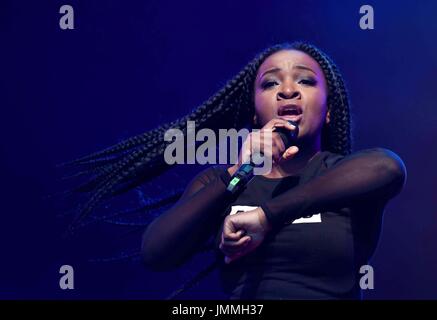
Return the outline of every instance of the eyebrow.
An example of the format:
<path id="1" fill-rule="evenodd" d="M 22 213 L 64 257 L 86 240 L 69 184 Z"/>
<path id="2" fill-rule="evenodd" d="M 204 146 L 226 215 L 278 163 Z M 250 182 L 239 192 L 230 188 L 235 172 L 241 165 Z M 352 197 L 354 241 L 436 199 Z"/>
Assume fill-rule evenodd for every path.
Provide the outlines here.
<path id="1" fill-rule="evenodd" d="M 316 75 L 316 72 L 314 71 L 310 68 L 309 67 L 302 64 L 297 64 L 293 66 L 293 69 L 297 69 L 306 70 L 310 71 Z M 260 78 L 261 78 L 267 74 L 270 73 L 275 73 L 282 70 L 281 68 L 275 67 L 266 71 L 262 74 Z"/>

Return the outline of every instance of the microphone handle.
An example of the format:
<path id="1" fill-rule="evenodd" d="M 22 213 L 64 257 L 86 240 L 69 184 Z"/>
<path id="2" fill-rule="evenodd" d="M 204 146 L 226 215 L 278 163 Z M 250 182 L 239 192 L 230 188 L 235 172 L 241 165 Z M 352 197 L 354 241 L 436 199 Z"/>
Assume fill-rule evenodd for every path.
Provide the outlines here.
<path id="1" fill-rule="evenodd" d="M 246 163 L 241 165 L 232 177 L 227 187 L 227 191 L 233 194 L 238 192 L 246 186 L 253 177 L 253 170 L 255 166 L 252 162 L 250 163 Z M 292 131 L 282 127 L 276 128 L 275 132 L 279 134 L 284 143 L 286 149 L 292 146 L 298 136 L 299 130 L 297 123 L 290 120 L 286 120 L 296 128 Z"/>

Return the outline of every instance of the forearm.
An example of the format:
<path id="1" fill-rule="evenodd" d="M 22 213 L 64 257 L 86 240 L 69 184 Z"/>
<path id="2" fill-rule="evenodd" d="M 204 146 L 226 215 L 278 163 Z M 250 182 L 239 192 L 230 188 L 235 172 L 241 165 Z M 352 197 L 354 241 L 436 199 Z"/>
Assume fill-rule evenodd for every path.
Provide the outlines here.
<path id="1" fill-rule="evenodd" d="M 358 152 L 345 158 L 331 168 L 327 169 L 323 174 L 310 180 L 306 183 L 292 189 L 265 203 L 261 206 L 270 224 L 274 227 L 278 227 L 286 222 L 302 217 L 309 213 L 319 212 L 331 208 L 347 207 L 358 201 L 370 200 L 374 201 L 378 200 L 386 201 L 401 191 L 406 178 L 406 169 L 401 159 L 391 151 L 379 148 L 380 149 L 369 149 Z"/>
<path id="2" fill-rule="evenodd" d="M 221 178 L 217 178 L 193 194 L 181 199 L 177 204 L 157 218 L 150 224 L 143 235 L 142 250 L 144 262 L 149 266 L 161 268 L 170 268 L 183 262 L 187 256 L 208 239 L 211 233 L 217 226 L 219 222 L 223 211 L 229 203 L 225 182 Z"/>

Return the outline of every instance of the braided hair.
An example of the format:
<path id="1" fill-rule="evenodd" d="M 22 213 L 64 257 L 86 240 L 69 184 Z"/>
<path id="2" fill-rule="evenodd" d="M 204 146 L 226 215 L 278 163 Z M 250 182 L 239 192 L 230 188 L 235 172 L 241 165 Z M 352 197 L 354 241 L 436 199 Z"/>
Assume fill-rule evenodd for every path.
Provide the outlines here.
<path id="1" fill-rule="evenodd" d="M 329 124 L 323 124 L 321 149 L 343 155 L 351 154 L 352 145 L 350 106 L 347 92 L 343 78 L 334 62 L 322 51 L 314 45 L 304 42 L 295 42 L 278 44 L 268 48 L 259 54 L 217 92 L 202 104 L 183 117 L 172 122 L 167 123 L 145 133 L 129 138 L 101 151 L 80 158 L 63 165 L 79 170 L 74 176 L 88 176 L 87 181 L 70 191 L 88 194 L 88 199 L 79 209 L 70 226 L 71 232 L 105 200 L 130 190 L 161 175 L 172 166 L 164 162 L 164 152 L 169 142 L 164 141 L 164 134 L 169 128 L 178 129 L 187 135 L 187 121 L 194 121 L 196 130 L 207 128 L 212 129 L 217 135 L 219 129 L 234 129 L 238 130 L 250 124 L 255 114 L 254 101 L 254 82 L 260 65 L 271 55 L 282 50 L 297 50 L 305 53 L 312 57 L 320 66 L 325 76 L 328 90 L 327 103 L 330 119 Z M 145 206 L 146 210 L 160 203 L 175 202 L 182 192 L 176 194 L 172 193 L 167 198 L 162 198 Z M 190 283 L 194 283 L 213 269 L 209 266 L 206 272 L 201 272 Z M 185 285 L 183 290 L 178 290 L 178 294 L 188 288 Z"/>

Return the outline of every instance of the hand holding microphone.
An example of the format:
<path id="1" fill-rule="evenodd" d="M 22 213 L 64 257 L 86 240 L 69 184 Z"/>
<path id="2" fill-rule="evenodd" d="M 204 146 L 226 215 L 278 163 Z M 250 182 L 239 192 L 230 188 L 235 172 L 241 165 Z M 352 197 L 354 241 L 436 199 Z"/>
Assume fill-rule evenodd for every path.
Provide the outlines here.
<path id="1" fill-rule="evenodd" d="M 296 146 L 292 146 L 293 141 L 292 136 L 298 129 L 297 124 L 291 121 L 287 121 L 282 119 L 277 118 L 271 120 L 260 130 L 255 134 L 254 132 L 250 133 L 243 145 L 239 156 L 240 164 L 248 161 L 250 157 L 256 154 L 261 154 L 267 157 L 272 157 L 274 163 L 278 163 L 286 158 L 282 157 L 287 154 L 287 158 L 294 154 L 298 151 Z M 272 135 L 272 139 L 266 139 L 266 132 L 270 132 Z M 270 144 L 271 148 L 266 147 Z M 271 153 L 267 151 L 271 149 Z"/>
<path id="2" fill-rule="evenodd" d="M 299 150 L 294 144 L 298 135 L 298 124 L 289 120 L 287 121 L 279 118 L 270 120 L 260 131 L 250 133 L 244 142 L 239 155 L 239 163 L 228 169 L 228 171 L 232 177 L 227 189 L 230 192 L 234 194 L 240 191 L 253 177 L 253 171 L 256 166 L 252 160 L 256 157 L 260 157 L 261 155 L 265 158 L 270 157 L 275 165 L 283 161 L 290 159 L 296 155 Z"/>

